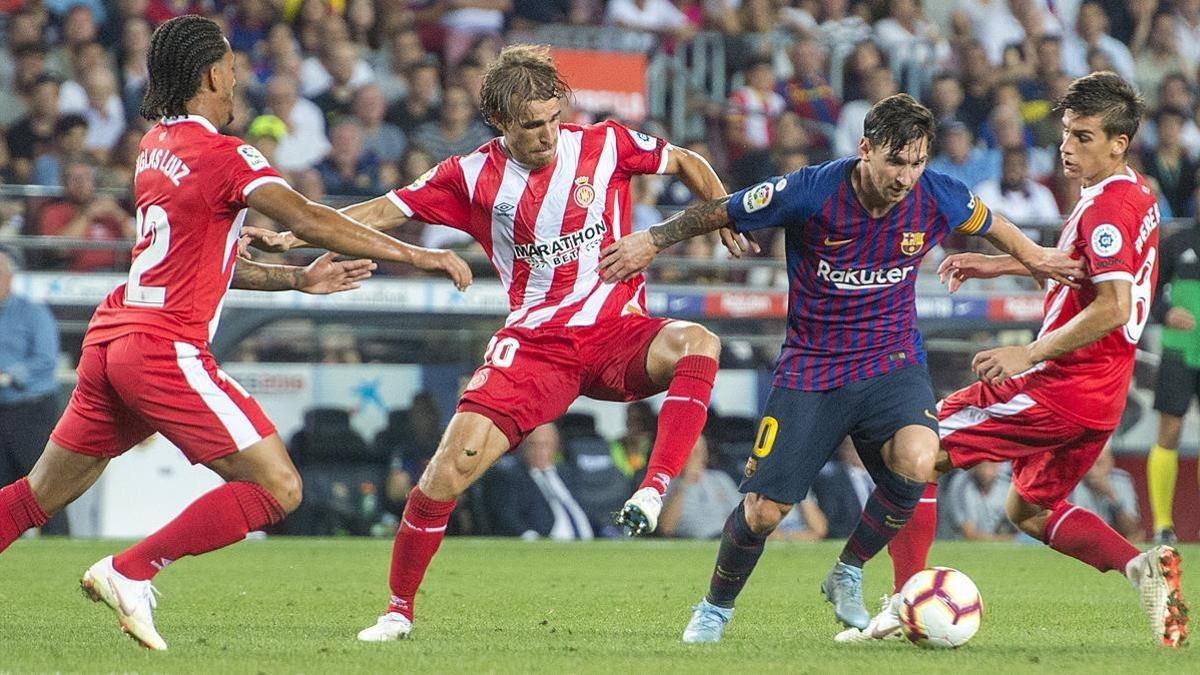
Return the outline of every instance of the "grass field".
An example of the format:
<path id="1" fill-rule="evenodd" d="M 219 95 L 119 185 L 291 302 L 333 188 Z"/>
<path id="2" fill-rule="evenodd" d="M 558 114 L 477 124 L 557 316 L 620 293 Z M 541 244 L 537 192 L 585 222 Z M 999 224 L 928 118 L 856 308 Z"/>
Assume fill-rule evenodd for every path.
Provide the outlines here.
<path id="1" fill-rule="evenodd" d="M 109 609 L 83 600 L 76 583 L 83 570 L 118 544 L 44 539 L 19 541 L 0 557 L 0 671 L 331 673 L 516 672 L 854 672 L 858 673 L 1007 672 L 1200 672 L 1200 651 L 1153 648 L 1146 622 L 1126 581 L 1114 573 L 1104 575 L 1037 545 L 937 543 L 931 560 L 967 571 L 980 587 L 986 609 L 980 634 L 960 651 L 930 652 L 903 642 L 846 647 L 830 641 L 837 628 L 816 587 L 839 549 L 835 544 L 771 544 L 743 596 L 722 644 L 689 647 L 678 641 L 692 605 L 703 593 L 715 554 L 716 542 L 621 541 L 572 544 L 448 538 L 416 599 L 418 618 L 412 638 L 400 643 L 358 644 L 354 633 L 371 622 L 385 600 L 390 540 L 285 540 L 250 541 L 203 557 L 185 559 L 164 572 L 155 583 L 162 592 L 157 623 L 171 651 L 147 654 L 122 635 Z M 1200 546 L 1183 547 L 1186 595 L 1200 601 Z M 866 589 L 872 602 L 889 585 L 890 565 L 885 555 L 868 567 Z"/>

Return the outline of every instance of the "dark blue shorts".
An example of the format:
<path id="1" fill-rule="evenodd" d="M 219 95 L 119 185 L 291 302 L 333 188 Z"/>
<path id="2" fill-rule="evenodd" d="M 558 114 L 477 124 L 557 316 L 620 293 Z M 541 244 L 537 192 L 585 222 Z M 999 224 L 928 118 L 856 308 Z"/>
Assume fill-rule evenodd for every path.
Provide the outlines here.
<path id="1" fill-rule="evenodd" d="M 925 364 L 917 364 L 879 376 L 851 383 L 829 391 L 802 391 L 776 387 L 770 393 L 740 488 L 742 493 L 755 493 L 779 503 L 796 503 L 803 500 L 819 471 L 845 438 L 850 436 L 864 464 L 874 477 L 885 468 L 881 453 L 882 446 L 904 426 L 919 425 L 938 431 L 935 395 Z"/>

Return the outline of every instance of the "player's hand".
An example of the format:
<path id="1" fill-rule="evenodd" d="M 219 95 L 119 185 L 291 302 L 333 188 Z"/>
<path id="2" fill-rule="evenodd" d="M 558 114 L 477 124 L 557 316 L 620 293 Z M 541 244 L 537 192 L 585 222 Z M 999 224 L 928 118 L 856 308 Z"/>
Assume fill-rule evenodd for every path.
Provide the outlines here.
<path id="1" fill-rule="evenodd" d="M 995 257 L 976 253 L 957 253 L 946 257 L 939 266 L 937 273 L 940 282 L 946 284 L 949 293 L 954 293 L 960 288 L 963 282 L 969 279 L 985 278 L 993 278 L 1000 275 L 1001 271 Z"/>
<path id="2" fill-rule="evenodd" d="M 464 291 L 472 284 L 473 276 L 468 264 L 452 251 L 440 249 L 428 249 L 418 248 L 411 263 L 417 268 L 428 271 L 436 272 L 448 277 L 459 291 Z"/>
<path id="3" fill-rule="evenodd" d="M 610 283 L 627 280 L 646 270 L 659 251 L 648 231 L 642 231 L 623 237 L 604 249 L 601 253 L 602 257 L 600 262 L 603 282 Z"/>
<path id="4" fill-rule="evenodd" d="M 759 253 L 762 250 L 751 234 L 746 234 L 738 233 L 729 228 L 721 228 L 719 231 L 721 242 L 734 258 L 741 258 L 743 254 L 748 252 Z"/>
<path id="5" fill-rule="evenodd" d="M 377 266 L 375 262 L 365 259 L 342 261 L 334 261 L 335 253 L 330 252 L 321 256 L 304 268 L 297 290 L 311 294 L 330 294 L 359 288 L 362 281 L 370 277 Z"/>
<path id="6" fill-rule="evenodd" d="M 972 369 L 980 380 L 992 385 L 1001 384 L 1015 376 L 1034 367 L 1037 363 L 1031 356 L 1027 346 L 1008 346 L 988 350 L 978 353 L 972 361 Z"/>
<path id="7" fill-rule="evenodd" d="M 1040 254 L 1026 265 L 1040 286 L 1044 286 L 1047 279 L 1072 288 L 1080 288 L 1080 283 L 1076 280 L 1086 277 L 1086 266 L 1084 260 L 1072 258 L 1068 253 L 1054 247 L 1041 247 Z"/>
<path id="8" fill-rule="evenodd" d="M 1191 312 L 1184 308 L 1180 307 L 1172 307 L 1167 312 L 1164 323 L 1169 328 L 1187 331 L 1195 330 L 1196 322 L 1194 317 Z"/>
<path id="9" fill-rule="evenodd" d="M 269 229 L 251 226 L 244 226 L 241 231 L 241 236 L 247 238 L 249 246 L 262 251 L 276 253 L 282 253 L 299 246 L 301 242 L 289 231 L 277 232 Z"/>

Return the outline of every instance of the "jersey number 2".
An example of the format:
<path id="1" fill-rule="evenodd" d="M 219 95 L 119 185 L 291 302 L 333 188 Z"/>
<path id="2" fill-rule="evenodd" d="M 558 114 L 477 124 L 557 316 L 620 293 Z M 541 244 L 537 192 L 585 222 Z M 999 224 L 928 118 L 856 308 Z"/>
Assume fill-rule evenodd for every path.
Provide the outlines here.
<path id="1" fill-rule="evenodd" d="M 168 253 L 170 236 L 170 225 L 165 210 L 156 205 L 150 205 L 145 210 L 139 209 L 136 214 L 136 223 L 140 244 L 142 240 L 149 239 L 149 243 L 132 262 L 125 293 L 125 300 L 127 304 L 145 307 L 163 307 L 166 299 L 166 288 L 162 286 L 146 286 L 141 283 L 141 276 L 163 261 Z"/>

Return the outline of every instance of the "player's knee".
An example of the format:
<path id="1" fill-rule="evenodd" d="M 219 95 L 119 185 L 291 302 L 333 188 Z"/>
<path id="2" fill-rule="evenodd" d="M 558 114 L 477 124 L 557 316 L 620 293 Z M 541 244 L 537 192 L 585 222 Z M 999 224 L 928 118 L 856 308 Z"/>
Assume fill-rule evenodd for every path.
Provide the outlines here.
<path id="1" fill-rule="evenodd" d="M 1029 536 L 1039 540 L 1043 538 L 1044 527 L 1050 512 L 1044 509 L 1036 508 L 1019 500 L 1009 499 L 1005 507 L 1006 515 L 1012 524 L 1019 530 Z"/>
<path id="2" fill-rule="evenodd" d="M 791 505 L 779 503 L 752 493 L 747 495 L 744 501 L 744 512 L 747 524 L 756 535 L 767 535 L 775 529 L 791 509 Z"/>
<path id="3" fill-rule="evenodd" d="M 936 480 L 938 475 L 936 466 L 937 452 L 922 445 L 914 445 L 898 446 L 891 455 L 888 467 L 892 472 L 914 482 L 930 482 Z"/>
<path id="4" fill-rule="evenodd" d="M 667 342 L 666 347 L 675 360 L 688 355 L 694 355 L 707 356 L 715 359 L 719 357 L 721 348 L 720 339 L 714 334 L 702 326 L 688 323 L 666 334 Z"/>
<path id="5" fill-rule="evenodd" d="M 474 476 L 476 463 L 471 462 L 470 449 L 460 448 L 458 452 L 446 453 L 454 457 L 448 460 L 445 454 L 439 452 L 440 457 L 435 457 L 421 477 L 419 484 L 421 491 L 434 500 L 445 501 L 456 499 L 469 488 Z"/>
<path id="6" fill-rule="evenodd" d="M 273 474 L 264 486 L 272 495 L 280 507 L 287 513 L 295 511 L 301 503 L 303 496 L 303 482 L 299 472 L 289 467 Z"/>

